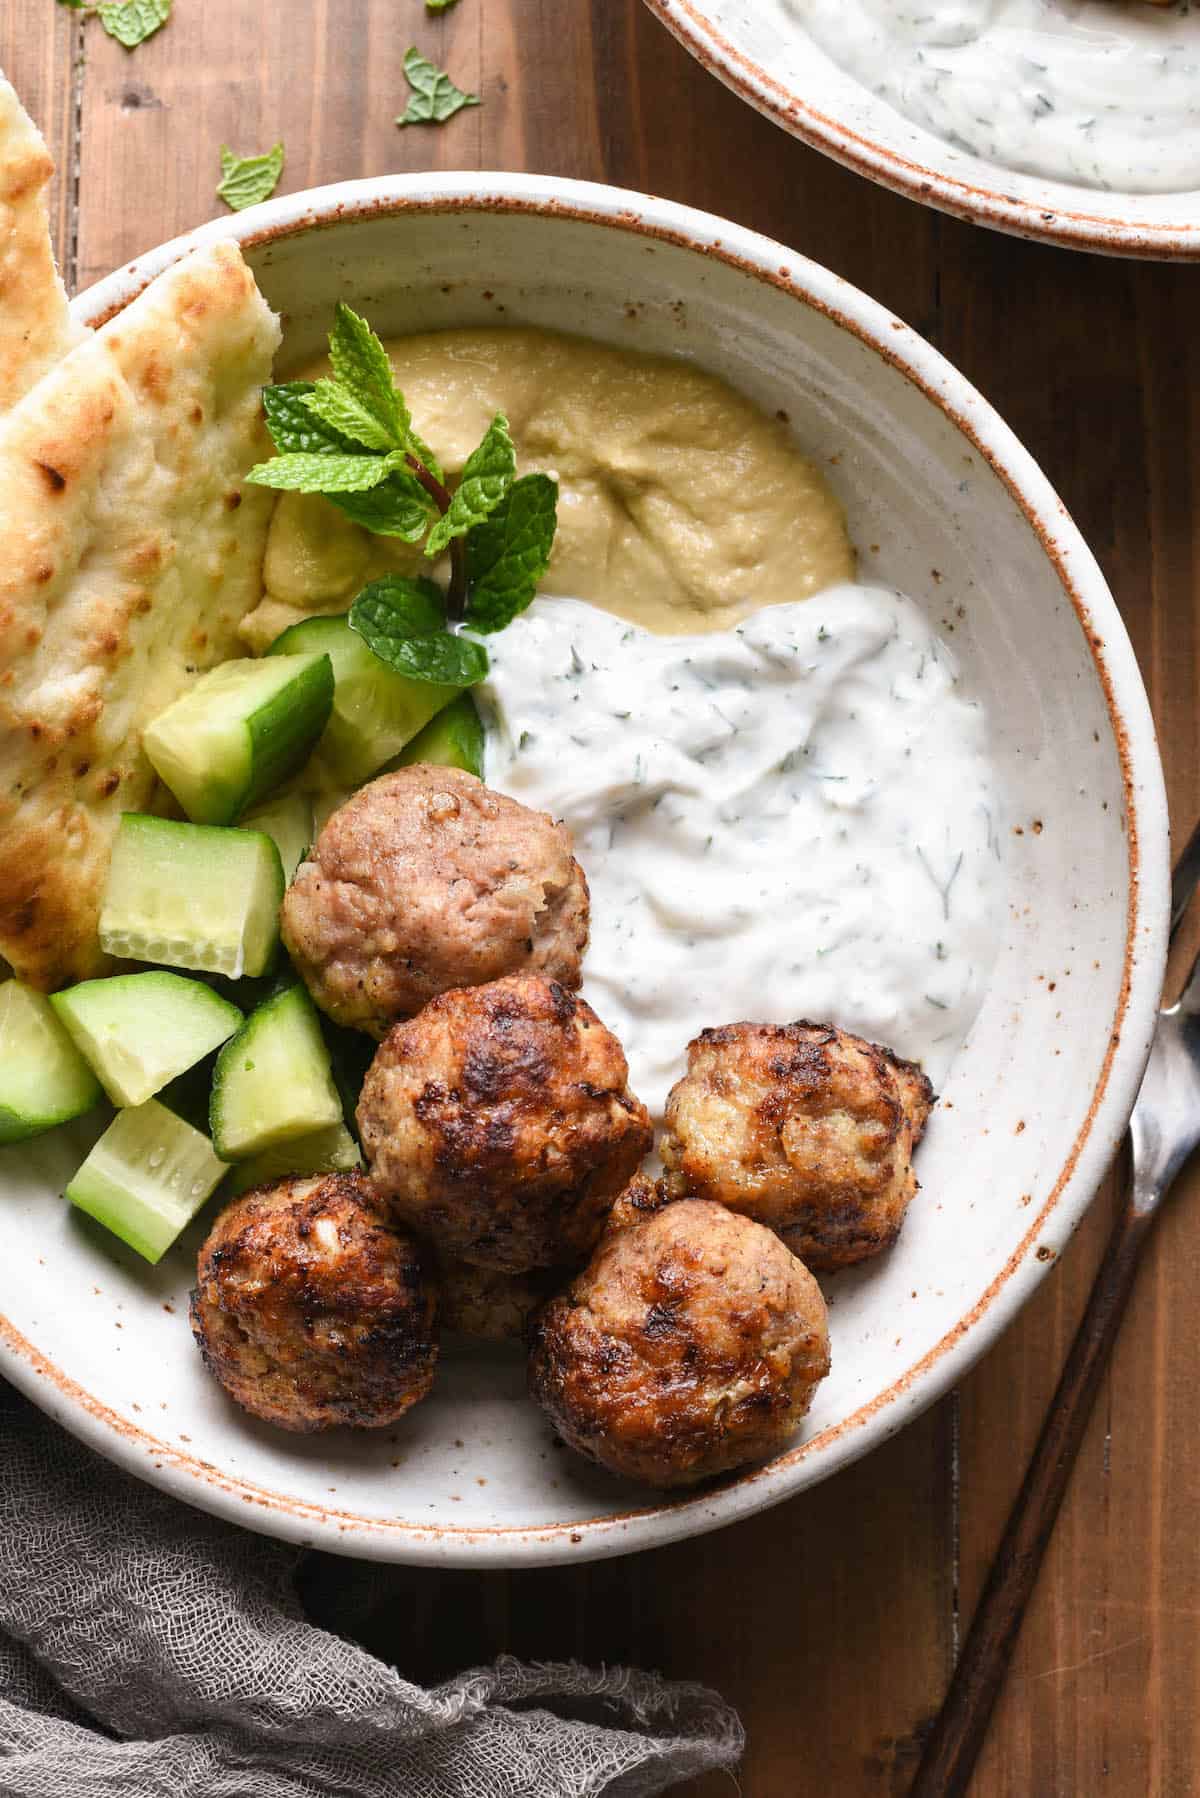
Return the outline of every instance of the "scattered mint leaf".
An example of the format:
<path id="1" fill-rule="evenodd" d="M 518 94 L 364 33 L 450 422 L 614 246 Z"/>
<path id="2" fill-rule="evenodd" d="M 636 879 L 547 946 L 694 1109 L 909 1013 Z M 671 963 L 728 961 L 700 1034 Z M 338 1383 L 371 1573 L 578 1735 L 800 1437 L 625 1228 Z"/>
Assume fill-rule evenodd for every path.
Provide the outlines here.
<path id="1" fill-rule="evenodd" d="M 466 621 L 475 630 L 490 632 L 503 628 L 530 604 L 548 564 L 556 531 L 557 482 L 543 473 L 534 473 L 517 480 L 488 519 L 471 531 L 467 539 L 467 569 L 469 588 Z"/>
<path id="2" fill-rule="evenodd" d="M 396 537 L 415 544 L 424 537 L 435 514 L 433 502 L 416 480 L 403 469 L 394 469 L 384 481 L 368 491 L 334 493 L 327 496 L 336 506 L 354 521 L 375 534 Z"/>
<path id="3" fill-rule="evenodd" d="M 282 454 L 361 454 L 361 448 L 354 440 L 329 426 L 312 413 L 304 402 L 316 390 L 316 383 L 309 381 L 295 381 L 266 387 L 262 396 L 268 429 L 277 450 Z"/>
<path id="4" fill-rule="evenodd" d="M 369 325 L 343 302 L 339 301 L 329 342 L 331 364 L 336 382 L 351 393 L 362 409 L 368 413 L 387 434 L 389 447 L 398 447 L 404 443 L 410 423 L 408 411 L 395 386 L 390 363 L 383 345 Z"/>
<path id="5" fill-rule="evenodd" d="M 399 126 L 445 122 L 463 108 L 480 104 L 479 96 L 461 91 L 446 73 L 440 70 L 414 47 L 410 47 L 404 58 L 404 73 L 413 90 L 404 113 L 395 120 Z"/>
<path id="6" fill-rule="evenodd" d="M 387 478 L 394 465 L 391 458 L 364 454 L 319 453 L 286 453 L 253 468 L 245 478 L 252 483 L 275 489 L 329 494 L 358 492 L 374 487 Z"/>
<path id="7" fill-rule="evenodd" d="M 163 26 L 170 17 L 172 0 L 102 0 L 95 9 L 106 32 L 129 50 L 137 47 Z"/>
<path id="8" fill-rule="evenodd" d="M 89 10 L 93 0 L 57 0 L 58 4 L 63 5 L 74 10 Z"/>
<path id="9" fill-rule="evenodd" d="M 271 196 L 277 185 L 284 165 L 284 147 L 281 140 L 263 154 L 241 158 L 223 144 L 220 152 L 222 179 L 216 190 L 217 195 L 233 210 L 241 210 L 264 201 Z"/>
<path id="10" fill-rule="evenodd" d="M 480 524 L 496 509 L 513 483 L 515 472 L 515 452 L 506 417 L 502 414 L 496 414 L 482 441 L 467 459 L 449 508 L 432 527 L 425 551 L 431 557 L 441 554 L 452 538 L 462 536 Z"/>
<path id="11" fill-rule="evenodd" d="M 389 575 L 369 584 L 358 596 L 349 610 L 348 622 L 380 660 L 395 671 L 413 679 L 463 687 L 475 685 L 486 676 L 489 663 L 485 647 L 467 636 L 456 635 L 444 629 L 444 598 L 435 584 L 427 580 L 411 580 Z"/>
<path id="12" fill-rule="evenodd" d="M 372 450 L 388 452 L 395 446 L 390 432 L 367 406 L 363 405 L 349 388 L 338 382 L 323 379 L 315 383 L 311 392 L 303 396 L 301 402 L 312 415 L 335 431 Z"/>
<path id="13" fill-rule="evenodd" d="M 435 582 L 424 577 L 412 578 L 395 575 L 385 575 L 368 584 L 359 594 L 351 607 L 350 624 L 356 630 L 363 621 L 372 629 L 388 636 L 408 638 L 425 635 L 444 630 L 446 621 L 444 595 Z"/>
<path id="14" fill-rule="evenodd" d="M 427 13 L 436 15 L 447 11 L 456 4 L 458 0 L 425 0 L 425 6 Z M 73 3 L 78 3 L 78 0 L 73 0 Z"/>

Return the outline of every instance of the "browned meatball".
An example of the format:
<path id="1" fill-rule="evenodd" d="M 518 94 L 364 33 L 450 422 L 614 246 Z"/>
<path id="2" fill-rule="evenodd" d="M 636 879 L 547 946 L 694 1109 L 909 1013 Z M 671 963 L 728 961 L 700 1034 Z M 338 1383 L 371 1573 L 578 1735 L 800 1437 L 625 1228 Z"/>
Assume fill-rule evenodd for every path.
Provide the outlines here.
<path id="1" fill-rule="evenodd" d="M 462 1261 L 451 1261 L 440 1265 L 440 1316 L 443 1328 L 490 1341 L 523 1340 L 533 1312 L 572 1278 L 572 1269 L 534 1269 L 516 1273 L 493 1267 L 485 1267 Z"/>
<path id="2" fill-rule="evenodd" d="M 670 1199 L 663 1180 L 652 1180 L 648 1175 L 638 1172 L 614 1201 L 605 1223 L 606 1232 L 628 1227 L 659 1211 Z"/>
<path id="3" fill-rule="evenodd" d="M 607 1236 L 586 1271 L 536 1316 L 531 1333 L 530 1390 L 568 1444 L 617 1473 L 656 1487 L 685 1486 L 773 1454 L 797 1428 L 830 1364 L 826 1308 L 816 1281 L 777 1237 L 753 1221 L 707 1201 L 683 1200 Z"/>
<path id="4" fill-rule="evenodd" d="M 520 972 L 541 973 L 575 989 L 588 936 L 588 890 L 565 825 L 491 790 L 469 773 L 450 767 L 414 764 L 372 781 L 332 814 L 285 896 L 281 916 L 283 940 L 317 1004 L 337 1021 L 381 1037 L 391 1021 L 416 1014 L 436 994 Z"/>
<path id="5" fill-rule="evenodd" d="M 908 1205 L 918 1188 L 911 1162 L 935 1097 L 922 1070 L 880 1047 L 833 1027 L 803 1021 L 784 1026 L 741 1023 L 705 1031 L 688 1046 L 688 1071 L 669 1094 L 661 1149 L 669 1192 L 716 1200 L 773 1228 L 808 1266 L 825 1271 L 868 1258 L 895 1242 Z"/>
<path id="6" fill-rule="evenodd" d="M 206 1364 L 232 1398 L 256 1416 L 290 1431 L 313 1432 L 341 1425 L 378 1428 L 395 1422 L 430 1390 L 436 1361 L 435 1288 L 421 1247 L 392 1224 L 360 1174 L 291 1177 L 242 1195 L 222 1210 L 200 1252 L 191 1308 L 192 1327 Z"/>
<path id="7" fill-rule="evenodd" d="M 357 1116 L 374 1187 L 411 1226 L 432 1239 L 441 1255 L 516 1272 L 579 1262 L 591 1251 L 613 1200 L 650 1149 L 652 1137 L 647 1110 L 628 1090 L 626 1059 L 620 1045 L 587 1004 L 555 982 L 536 977 L 515 977 L 439 996 L 414 1019 L 392 1027 L 364 1080 Z"/>

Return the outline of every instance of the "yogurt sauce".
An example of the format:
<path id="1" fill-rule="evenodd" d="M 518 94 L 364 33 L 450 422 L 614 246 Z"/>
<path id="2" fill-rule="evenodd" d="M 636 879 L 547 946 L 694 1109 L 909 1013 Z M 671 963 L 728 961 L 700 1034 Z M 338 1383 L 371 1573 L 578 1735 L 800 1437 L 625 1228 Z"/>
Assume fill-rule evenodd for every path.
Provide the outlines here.
<path id="1" fill-rule="evenodd" d="M 911 120 L 958 148 L 1010 169 L 1098 188 L 1150 193 L 1200 187 L 1200 9 L 1146 4 L 1141 0 L 920 0 L 767 0 L 803 26 L 832 60 Z"/>
<path id="2" fill-rule="evenodd" d="M 997 802 L 982 706 L 961 690 L 953 658 L 913 602 L 887 588 L 844 584 L 801 602 L 768 606 L 729 632 L 670 637 L 650 633 L 580 601 L 545 597 L 489 643 L 493 669 L 477 695 L 489 726 L 486 780 L 508 794 L 567 821 L 590 884 L 593 910 L 583 993 L 627 1048 L 633 1088 L 657 1116 L 684 1063 L 685 1044 L 703 1027 L 744 1019 L 833 1021 L 921 1062 L 937 1085 L 979 1008 L 994 948 L 1001 888 Z"/>

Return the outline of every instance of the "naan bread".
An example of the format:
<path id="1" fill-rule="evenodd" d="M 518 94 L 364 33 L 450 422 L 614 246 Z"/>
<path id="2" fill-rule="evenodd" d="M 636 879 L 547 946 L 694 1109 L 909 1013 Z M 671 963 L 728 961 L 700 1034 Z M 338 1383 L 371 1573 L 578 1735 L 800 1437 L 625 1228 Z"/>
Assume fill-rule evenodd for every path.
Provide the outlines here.
<path id="1" fill-rule="evenodd" d="M 176 697 L 195 672 L 239 652 L 236 623 L 260 597 L 262 559 L 273 494 L 242 483 L 249 466 L 271 452 L 261 418 L 260 387 L 268 380 L 280 330 L 234 243 L 198 251 L 154 281 L 132 304 L 70 353 L 0 423 L 0 950 L 21 978 L 46 991 L 103 969 L 96 924 L 114 835 L 122 811 L 152 808 L 157 783 L 139 743 L 142 726 Z"/>
<path id="2" fill-rule="evenodd" d="M 86 334 L 70 318 L 65 290 L 56 270 L 51 243 L 46 192 L 55 165 L 37 128 L 22 107 L 13 88 L 0 73 L 0 413 L 8 410 Z"/>

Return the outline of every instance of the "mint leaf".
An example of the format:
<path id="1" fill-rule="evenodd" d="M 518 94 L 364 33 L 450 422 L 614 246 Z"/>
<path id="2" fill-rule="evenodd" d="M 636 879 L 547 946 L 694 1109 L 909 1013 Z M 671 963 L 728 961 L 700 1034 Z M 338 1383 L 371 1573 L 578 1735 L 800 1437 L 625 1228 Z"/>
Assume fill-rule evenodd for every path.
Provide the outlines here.
<path id="1" fill-rule="evenodd" d="M 474 629 L 485 632 L 500 630 L 531 603 L 549 562 L 556 529 L 557 482 L 543 473 L 534 473 L 517 480 L 489 518 L 470 532 L 466 543 L 469 592 L 465 621 Z"/>
<path id="2" fill-rule="evenodd" d="M 336 382 L 345 388 L 387 434 L 389 447 L 397 447 L 404 442 L 410 423 L 407 408 L 396 389 L 389 360 L 382 344 L 369 325 L 342 302 L 336 307 L 335 322 L 329 341 L 330 359 Z"/>
<path id="3" fill-rule="evenodd" d="M 309 413 L 334 430 L 373 450 L 388 452 L 394 447 L 390 432 L 367 407 L 363 405 L 349 388 L 333 381 L 323 379 L 314 384 L 312 391 L 302 397 L 301 402 Z"/>
<path id="4" fill-rule="evenodd" d="M 425 551 L 431 557 L 439 555 L 452 538 L 462 536 L 485 520 L 498 506 L 513 483 L 515 472 L 515 452 L 505 415 L 497 413 L 481 442 L 467 460 L 449 508 L 432 527 Z"/>
<path id="5" fill-rule="evenodd" d="M 379 484 L 392 472 L 393 465 L 390 458 L 365 454 L 318 453 L 286 453 L 251 469 L 245 478 L 252 483 L 275 489 L 332 494 L 363 491 Z"/>
<path id="6" fill-rule="evenodd" d="M 387 479 L 368 491 L 329 494 L 330 501 L 354 521 L 375 534 L 397 537 L 409 542 L 420 542 L 428 529 L 434 509 L 432 501 L 417 481 L 402 469 L 394 469 Z"/>
<path id="7" fill-rule="evenodd" d="M 360 446 L 351 438 L 327 425 L 313 414 L 304 402 L 315 391 L 316 383 L 308 381 L 295 381 L 266 387 L 262 396 L 268 428 L 276 449 L 282 453 L 327 454 L 334 453 L 354 455 L 361 454 Z"/>
<path id="8" fill-rule="evenodd" d="M 349 621 L 353 629 L 359 629 L 361 624 L 387 636 L 405 638 L 427 635 L 444 630 L 446 621 L 444 596 L 437 584 L 426 577 L 409 578 L 397 575 L 384 575 L 363 588 L 351 606 Z"/>
<path id="9" fill-rule="evenodd" d="M 428 14 L 439 14 L 448 10 L 457 3 L 457 0 L 425 0 L 425 7 Z M 70 0 L 70 3 L 78 4 L 80 0 Z"/>
<path id="10" fill-rule="evenodd" d="M 480 104 L 478 96 L 461 91 L 445 72 L 440 70 L 414 47 L 410 47 L 404 58 L 404 72 L 413 92 L 409 99 L 405 112 L 395 120 L 398 126 L 445 122 L 463 108 Z"/>
<path id="11" fill-rule="evenodd" d="M 269 151 L 259 155 L 243 158 L 236 155 L 224 144 L 220 151 L 222 179 L 216 190 L 217 195 L 233 210 L 241 210 L 266 200 L 275 190 L 283 168 L 284 148 L 281 140 Z"/>
<path id="12" fill-rule="evenodd" d="M 483 646 L 467 637 L 455 635 L 444 629 L 445 608 L 442 594 L 433 582 L 387 575 L 365 587 L 351 606 L 347 621 L 380 660 L 394 671 L 414 679 L 462 687 L 477 684 L 488 673 L 488 655 Z"/>
<path id="13" fill-rule="evenodd" d="M 170 17 L 172 0 L 101 0 L 96 10 L 105 31 L 128 49 L 136 48 L 165 24 Z"/>

